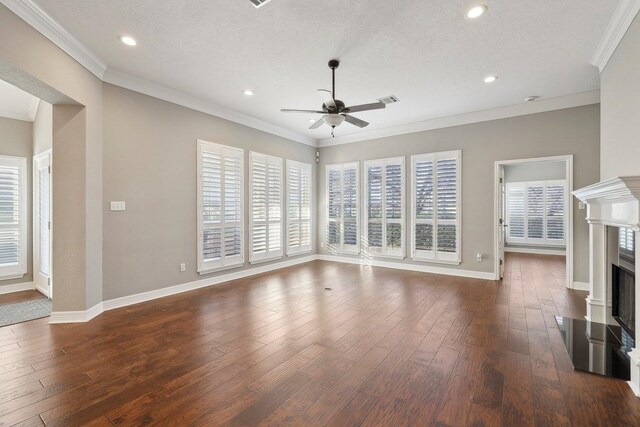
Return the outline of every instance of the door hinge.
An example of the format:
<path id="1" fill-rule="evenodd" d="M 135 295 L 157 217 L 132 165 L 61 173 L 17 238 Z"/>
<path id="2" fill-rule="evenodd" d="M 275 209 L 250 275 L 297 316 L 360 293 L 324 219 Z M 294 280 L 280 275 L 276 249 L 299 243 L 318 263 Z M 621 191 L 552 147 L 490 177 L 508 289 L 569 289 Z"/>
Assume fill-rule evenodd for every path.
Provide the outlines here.
<path id="1" fill-rule="evenodd" d="M 503 264 L 503 259 L 500 259 L 499 262 L 500 266 L 504 265 Z"/>
<path id="2" fill-rule="evenodd" d="M 48 230 L 51 230 L 51 223 L 49 220 L 47 226 L 48 226 Z"/>
<path id="3" fill-rule="evenodd" d="M 499 183 L 502 184 L 503 183 L 503 179 L 501 176 L 499 179 Z"/>
<path id="4" fill-rule="evenodd" d="M 48 169 L 48 173 L 51 174 L 51 166 L 50 165 L 46 168 Z"/>

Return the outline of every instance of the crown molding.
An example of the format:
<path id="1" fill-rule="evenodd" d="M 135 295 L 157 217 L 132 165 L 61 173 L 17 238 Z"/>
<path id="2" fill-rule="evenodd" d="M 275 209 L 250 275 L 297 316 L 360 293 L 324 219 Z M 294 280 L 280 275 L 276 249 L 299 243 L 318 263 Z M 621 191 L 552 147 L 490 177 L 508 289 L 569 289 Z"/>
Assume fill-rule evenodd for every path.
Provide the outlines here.
<path id="1" fill-rule="evenodd" d="M 81 42 L 70 33 L 59 23 L 54 19 L 43 9 L 32 0 L 0 0 L 4 5 L 73 58 L 88 70 L 99 78 L 102 79 L 107 66 L 104 62 Z"/>
<path id="2" fill-rule="evenodd" d="M 316 139 L 298 133 L 241 113 L 230 110 L 210 102 L 194 97 L 185 94 L 170 88 L 141 79 L 136 78 L 126 74 L 115 71 L 109 68 L 104 75 L 103 81 L 118 86 L 198 111 L 272 134 L 311 146 L 316 147 L 318 143 Z"/>
<path id="3" fill-rule="evenodd" d="M 613 15 L 603 36 L 590 62 L 594 66 L 598 67 L 599 71 L 602 72 L 631 24 L 640 10 L 640 0 L 621 0 Z"/>
<path id="4" fill-rule="evenodd" d="M 600 103 L 600 90 L 595 90 L 576 94 L 539 100 L 534 102 L 529 102 L 498 108 L 433 119 L 402 125 L 362 132 L 355 134 L 333 138 L 320 139 L 318 147 L 326 147 L 381 138 L 425 131 L 464 125 L 513 117 L 545 112 L 562 109 L 595 104 Z"/>

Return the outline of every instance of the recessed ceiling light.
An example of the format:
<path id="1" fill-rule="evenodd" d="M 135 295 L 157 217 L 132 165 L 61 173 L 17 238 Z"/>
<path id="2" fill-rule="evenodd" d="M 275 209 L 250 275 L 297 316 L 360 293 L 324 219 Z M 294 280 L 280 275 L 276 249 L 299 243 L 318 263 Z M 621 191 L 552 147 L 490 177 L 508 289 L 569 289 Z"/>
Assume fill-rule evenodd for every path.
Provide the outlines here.
<path id="1" fill-rule="evenodd" d="M 249 96 L 255 95 L 253 94 L 255 93 L 251 90 L 245 90 L 244 93 L 244 95 Z"/>
<path id="2" fill-rule="evenodd" d="M 534 102 L 536 101 L 541 97 L 537 96 L 530 96 L 524 99 L 526 100 L 524 101 L 529 102 Z"/>
<path id="3" fill-rule="evenodd" d="M 491 75 L 486 77 L 485 76 L 484 82 L 487 83 L 491 83 L 495 82 L 498 78 L 499 77 L 495 75 Z"/>
<path id="4" fill-rule="evenodd" d="M 483 15 L 483 14 L 487 12 L 488 8 L 486 5 L 476 5 L 467 10 L 466 14 L 465 15 L 466 18 L 471 20 L 476 19 Z"/>
<path id="5" fill-rule="evenodd" d="M 121 42 L 129 46 L 136 46 L 137 44 L 136 40 L 133 37 L 129 36 L 120 36 L 119 38 Z"/>
<path id="6" fill-rule="evenodd" d="M 317 121 L 314 119 L 309 119 L 309 121 L 308 119 L 309 123 L 314 123 Z"/>

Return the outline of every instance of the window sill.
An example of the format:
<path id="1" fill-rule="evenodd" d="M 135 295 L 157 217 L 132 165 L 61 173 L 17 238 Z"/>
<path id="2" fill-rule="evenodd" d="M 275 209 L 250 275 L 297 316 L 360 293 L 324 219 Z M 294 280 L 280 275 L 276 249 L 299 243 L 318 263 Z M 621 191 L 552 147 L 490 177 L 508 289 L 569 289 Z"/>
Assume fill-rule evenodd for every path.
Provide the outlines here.
<path id="1" fill-rule="evenodd" d="M 287 252 L 287 257 L 293 257 L 303 255 L 311 254 L 313 250 L 309 249 L 304 249 L 306 250 L 295 251 Z"/>
<path id="2" fill-rule="evenodd" d="M 18 274 L 14 274 L 0 275 L 0 281 L 8 280 L 17 279 L 23 278 L 26 274 L 27 273 L 16 273 Z"/>
<path id="3" fill-rule="evenodd" d="M 405 255 L 401 255 L 381 254 L 377 254 L 364 251 L 363 250 L 361 255 L 362 255 L 366 257 L 370 257 L 376 259 L 388 259 L 403 260 L 407 257 Z"/>
<path id="4" fill-rule="evenodd" d="M 240 268 L 244 265 L 244 262 L 241 263 L 225 266 L 210 268 L 206 269 L 198 270 L 199 275 L 205 275 L 209 274 L 223 271 L 228 270 Z"/>
<path id="5" fill-rule="evenodd" d="M 274 256 L 266 258 L 254 260 L 250 260 L 249 263 L 252 265 L 264 263 L 268 262 L 273 261 L 279 260 L 283 258 L 283 255 L 277 255 L 279 256 Z"/>
<path id="6" fill-rule="evenodd" d="M 412 257 L 412 260 L 418 262 L 431 263 L 435 264 L 456 265 L 460 265 L 462 261 L 456 260 L 443 260 L 429 259 Z"/>

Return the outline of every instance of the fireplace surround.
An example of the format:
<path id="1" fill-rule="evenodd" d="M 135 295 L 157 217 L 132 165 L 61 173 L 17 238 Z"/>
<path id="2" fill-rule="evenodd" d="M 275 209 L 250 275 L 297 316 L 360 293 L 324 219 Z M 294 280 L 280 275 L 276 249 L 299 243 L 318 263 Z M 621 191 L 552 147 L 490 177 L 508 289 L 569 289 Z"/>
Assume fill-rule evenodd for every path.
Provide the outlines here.
<path id="1" fill-rule="evenodd" d="M 611 309 L 613 300 L 612 283 L 612 268 L 610 249 L 608 227 L 614 227 L 631 229 L 634 233 L 636 242 L 640 242 L 640 175 L 630 177 L 618 177 L 603 181 L 575 191 L 573 195 L 587 205 L 586 219 L 589 223 L 590 271 L 589 295 L 586 299 L 587 309 L 586 319 L 593 322 L 608 324 L 615 322 Z M 635 346 L 629 353 L 630 363 L 630 380 L 628 384 L 636 395 L 640 397 L 640 346 L 637 338 Z M 634 291 L 635 301 L 628 302 L 635 309 L 635 313 L 640 313 L 640 303 L 639 292 Z M 638 277 L 638 268 L 640 264 L 640 251 L 635 251 L 634 275 Z M 634 330 L 640 331 L 640 319 L 636 315 Z"/>

